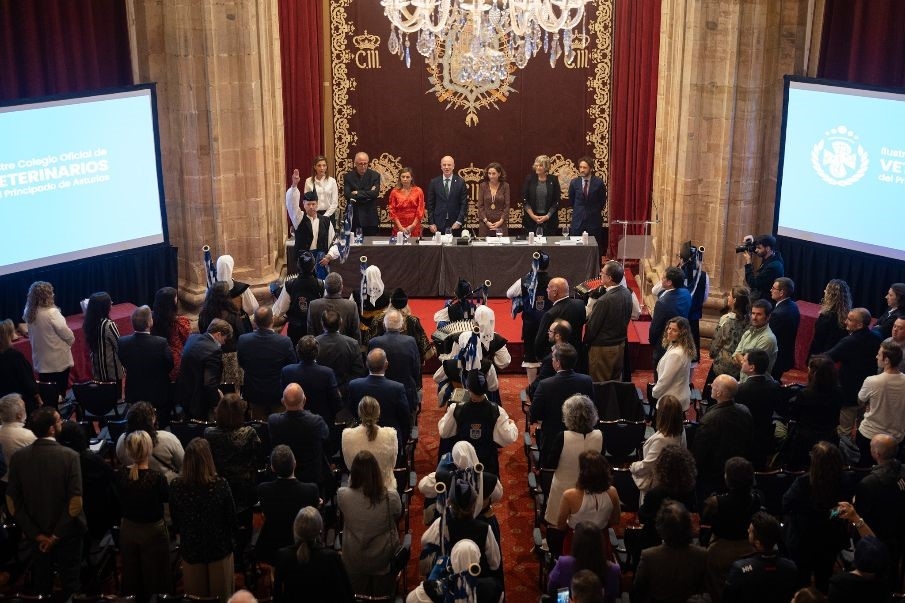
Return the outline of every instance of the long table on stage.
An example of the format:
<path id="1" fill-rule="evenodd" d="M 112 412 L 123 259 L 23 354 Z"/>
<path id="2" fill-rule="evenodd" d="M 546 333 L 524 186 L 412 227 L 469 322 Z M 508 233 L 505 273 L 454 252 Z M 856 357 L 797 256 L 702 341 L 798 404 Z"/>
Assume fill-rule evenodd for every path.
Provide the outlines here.
<path id="1" fill-rule="evenodd" d="M 353 287 L 361 280 L 359 256 L 367 256 L 367 264 L 380 267 L 383 281 L 388 288 L 401 287 L 409 297 L 448 297 L 454 295 L 457 280 L 464 277 L 474 288 L 489 279 L 492 283 L 491 289 L 493 297 L 502 297 L 510 285 L 530 271 L 533 251 L 541 249 L 551 256 L 549 274 L 566 278 L 571 287 L 599 274 L 599 252 L 593 237 L 588 245 L 556 245 L 563 238 L 550 236 L 544 245 L 527 245 L 524 241 L 506 245 L 417 245 L 413 244 L 397 245 L 374 244 L 374 241 L 387 241 L 381 237 L 366 237 L 364 245 L 353 246 L 345 263 L 331 262 L 330 269 L 342 275 L 345 287 Z"/>

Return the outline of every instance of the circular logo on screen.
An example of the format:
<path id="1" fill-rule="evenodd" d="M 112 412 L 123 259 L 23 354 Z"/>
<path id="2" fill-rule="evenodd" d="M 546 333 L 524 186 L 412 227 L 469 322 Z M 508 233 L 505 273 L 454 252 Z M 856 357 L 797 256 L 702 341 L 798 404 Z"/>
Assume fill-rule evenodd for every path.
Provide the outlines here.
<path id="1" fill-rule="evenodd" d="M 869 166 L 869 159 L 868 154 L 858 142 L 858 136 L 844 125 L 840 125 L 825 133 L 825 136 L 812 147 L 811 156 L 811 162 L 814 170 L 823 181 L 834 186 L 849 186 L 860 180 L 866 173 Z"/>

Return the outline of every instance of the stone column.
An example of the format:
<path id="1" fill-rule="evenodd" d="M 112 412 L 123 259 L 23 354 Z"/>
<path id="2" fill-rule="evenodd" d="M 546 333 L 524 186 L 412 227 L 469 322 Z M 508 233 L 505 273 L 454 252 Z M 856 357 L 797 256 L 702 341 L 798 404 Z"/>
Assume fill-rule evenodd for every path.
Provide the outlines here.
<path id="1" fill-rule="evenodd" d="M 652 215 L 660 222 L 652 228 L 654 254 L 648 259 L 649 275 L 656 282 L 668 266 L 676 264 L 680 243 L 689 240 L 705 247 L 704 266 L 712 281 L 708 309 L 721 307 L 726 290 L 743 281 L 742 262 L 733 251 L 744 235 L 772 231 L 772 226 L 782 108 L 783 74 L 803 74 L 807 44 L 808 0 L 765 2 L 761 0 L 662 0 L 662 10 Z"/>
<path id="2" fill-rule="evenodd" d="M 201 247 L 209 244 L 215 257 L 226 253 L 235 257 L 235 279 L 261 287 L 278 276 L 285 229 L 282 164 L 284 152 L 282 103 L 277 2 L 270 0 L 129 0 L 129 22 L 135 78 L 138 82 L 157 82 L 158 110 L 170 241 L 179 248 L 179 296 L 190 305 L 198 304 L 206 286 Z"/>

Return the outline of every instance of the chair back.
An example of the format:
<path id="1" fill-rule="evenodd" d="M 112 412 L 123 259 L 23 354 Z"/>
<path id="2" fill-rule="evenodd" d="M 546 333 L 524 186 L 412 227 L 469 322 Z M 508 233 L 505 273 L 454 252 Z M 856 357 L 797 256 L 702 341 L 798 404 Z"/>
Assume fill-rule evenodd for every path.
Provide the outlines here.
<path id="1" fill-rule="evenodd" d="M 701 423 L 685 420 L 683 424 L 686 440 L 686 445 L 689 450 L 693 450 L 693 444 L 696 433 Z"/>
<path id="2" fill-rule="evenodd" d="M 629 512 L 637 512 L 639 508 L 640 492 L 632 476 L 629 468 L 625 467 L 614 467 L 612 471 L 613 475 L 613 484 L 619 494 L 622 511 Z M 618 512 L 617 509 L 612 512 Z"/>
<path id="3" fill-rule="evenodd" d="M 644 420 L 645 414 L 642 401 L 635 386 L 631 382 L 611 381 L 593 383 L 593 399 L 598 412 L 598 419 L 608 421 L 621 419 L 631 421 Z"/>
<path id="4" fill-rule="evenodd" d="M 792 472 L 781 470 L 761 472 L 755 471 L 755 486 L 762 492 L 764 499 L 764 505 L 767 512 L 779 518 L 782 513 L 782 497 L 797 477 L 804 474 L 804 472 Z"/>
<path id="5" fill-rule="evenodd" d="M 604 446 L 606 454 L 611 457 L 613 464 L 621 464 L 631 460 L 639 460 L 641 447 L 645 438 L 646 426 L 645 421 L 631 421 L 620 420 L 616 421 L 598 421 L 598 427 L 603 433 Z"/>
<path id="6" fill-rule="evenodd" d="M 172 421 L 169 426 L 169 430 L 177 437 L 184 448 L 187 447 L 190 442 L 197 437 L 203 437 L 204 431 L 206 427 L 214 425 L 214 423 L 210 423 L 194 420 L 186 421 Z"/>
<path id="7" fill-rule="evenodd" d="M 259 461 L 262 467 L 268 467 L 270 463 L 270 455 L 272 451 L 272 445 L 269 430 L 269 424 L 265 421 L 253 420 L 245 423 L 254 429 L 258 436 L 261 442 L 259 449 L 260 459 Z"/>
<path id="8" fill-rule="evenodd" d="M 57 385 L 55 382 L 37 381 L 38 391 L 43 403 L 51 406 L 58 409 L 60 401 L 61 394 Z"/>
<path id="9" fill-rule="evenodd" d="M 76 403 L 83 413 L 84 417 L 96 420 L 102 419 L 112 412 L 118 419 L 120 415 L 117 408 L 120 394 L 120 387 L 118 382 L 91 381 L 73 384 L 72 389 Z"/>
<path id="10" fill-rule="evenodd" d="M 106 422 L 107 432 L 107 438 L 115 445 L 121 435 L 125 432 L 127 425 L 127 419 L 120 419 L 116 420 L 111 420 Z"/>

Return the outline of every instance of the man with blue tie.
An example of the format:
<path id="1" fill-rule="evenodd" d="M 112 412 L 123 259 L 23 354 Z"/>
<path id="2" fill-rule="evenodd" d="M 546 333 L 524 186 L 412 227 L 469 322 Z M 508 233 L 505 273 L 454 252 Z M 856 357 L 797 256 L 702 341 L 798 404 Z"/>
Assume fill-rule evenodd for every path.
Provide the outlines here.
<path id="1" fill-rule="evenodd" d="M 603 238 L 602 211 L 607 199 L 607 188 L 602 179 L 594 175 L 592 166 L 594 161 L 591 157 L 585 156 L 578 160 L 579 177 L 573 179 L 570 183 L 568 193 L 569 203 L 573 209 L 570 235 L 577 236 L 585 232 L 594 237 L 602 254 L 604 251 Z"/>
<path id="2" fill-rule="evenodd" d="M 468 204 L 468 191 L 464 180 L 453 173 L 455 165 L 452 156 L 444 156 L 441 160 L 441 175 L 432 179 L 428 187 L 427 206 L 430 233 L 440 232 L 445 233 L 446 229 L 457 230 L 461 228 L 464 222 Z"/>

